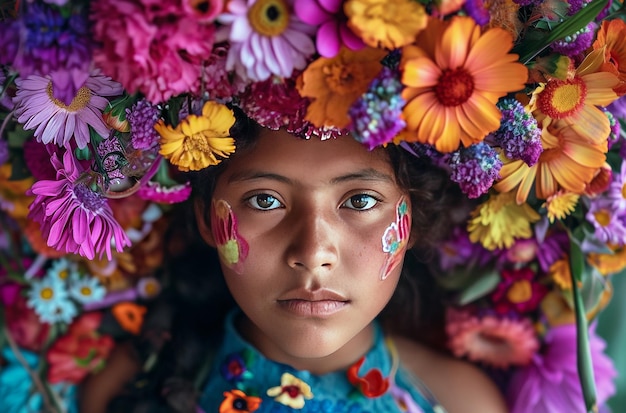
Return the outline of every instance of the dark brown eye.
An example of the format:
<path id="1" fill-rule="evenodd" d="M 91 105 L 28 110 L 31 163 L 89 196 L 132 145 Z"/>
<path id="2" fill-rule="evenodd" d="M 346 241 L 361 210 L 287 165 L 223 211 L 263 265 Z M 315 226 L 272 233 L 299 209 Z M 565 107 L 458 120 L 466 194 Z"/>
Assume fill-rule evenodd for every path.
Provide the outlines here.
<path id="1" fill-rule="evenodd" d="M 253 196 L 248 199 L 248 202 L 250 206 L 256 209 L 263 210 L 270 210 L 278 208 L 283 205 L 274 196 L 267 194 L 259 194 Z"/>
<path id="2" fill-rule="evenodd" d="M 359 210 L 367 210 L 375 206 L 379 202 L 375 198 L 370 195 L 366 194 L 359 194 L 350 197 L 342 206 L 352 209 Z"/>

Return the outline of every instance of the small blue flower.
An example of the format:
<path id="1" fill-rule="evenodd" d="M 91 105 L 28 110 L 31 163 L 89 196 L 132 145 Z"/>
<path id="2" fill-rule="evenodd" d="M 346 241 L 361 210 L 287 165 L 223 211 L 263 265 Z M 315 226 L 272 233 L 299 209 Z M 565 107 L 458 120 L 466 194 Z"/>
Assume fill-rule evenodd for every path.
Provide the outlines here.
<path id="1" fill-rule="evenodd" d="M 70 288 L 69 290 L 70 296 L 82 304 L 99 301 L 103 299 L 107 292 L 105 288 L 96 277 L 90 276 L 81 276 L 77 274 L 73 274 L 70 280 Z"/>
<path id="2" fill-rule="evenodd" d="M 77 310 L 75 304 L 70 300 L 64 283 L 55 277 L 47 276 L 39 280 L 34 280 L 31 284 L 31 288 L 27 294 L 27 305 L 35 311 L 40 318 L 42 322 L 51 323 L 63 322 L 68 324 L 77 314 Z"/>

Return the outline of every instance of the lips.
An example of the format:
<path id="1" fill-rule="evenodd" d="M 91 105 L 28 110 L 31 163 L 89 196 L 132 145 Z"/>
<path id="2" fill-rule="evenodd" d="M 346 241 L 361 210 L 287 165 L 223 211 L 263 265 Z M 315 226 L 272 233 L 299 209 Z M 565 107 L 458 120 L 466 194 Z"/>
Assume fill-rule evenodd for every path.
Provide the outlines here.
<path id="1" fill-rule="evenodd" d="M 304 289 L 298 289 L 287 293 L 277 300 L 278 304 L 284 309 L 297 316 L 304 317 L 328 317 L 347 307 L 350 301 L 342 295 L 331 290 L 323 289 L 312 291 Z"/>

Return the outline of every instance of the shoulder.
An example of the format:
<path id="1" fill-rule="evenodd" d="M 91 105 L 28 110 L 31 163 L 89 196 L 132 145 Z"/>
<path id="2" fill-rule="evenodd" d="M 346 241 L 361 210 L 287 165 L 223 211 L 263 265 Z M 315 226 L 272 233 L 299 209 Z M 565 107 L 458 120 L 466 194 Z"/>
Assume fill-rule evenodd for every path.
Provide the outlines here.
<path id="1" fill-rule="evenodd" d="M 437 399 L 449 413 L 471 412 L 492 413 L 505 413 L 507 409 L 502 394 L 495 385 L 493 381 L 474 365 L 433 350 L 412 340 L 398 336 L 392 336 L 393 340 L 398 350 L 403 367 L 420 379 L 432 392 Z"/>

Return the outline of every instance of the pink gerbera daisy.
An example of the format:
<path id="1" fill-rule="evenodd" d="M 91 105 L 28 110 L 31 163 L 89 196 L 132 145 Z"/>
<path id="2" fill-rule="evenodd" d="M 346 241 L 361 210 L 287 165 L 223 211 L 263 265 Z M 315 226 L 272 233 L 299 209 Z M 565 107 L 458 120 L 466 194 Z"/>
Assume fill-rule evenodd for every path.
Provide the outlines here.
<path id="1" fill-rule="evenodd" d="M 96 70 L 89 74 L 75 70 L 71 77 L 75 80 L 82 77 L 82 85 L 77 90 L 76 94 L 69 104 L 65 104 L 54 95 L 54 78 L 47 76 L 32 75 L 22 80 L 16 79 L 17 90 L 14 100 L 18 122 L 22 123 L 25 129 L 35 129 L 34 135 L 38 141 L 46 144 L 51 143 L 68 147 L 73 136 L 79 149 L 85 148 L 90 139 L 89 129 L 90 125 L 95 132 L 104 137 L 108 136 L 109 130 L 102 117 L 102 112 L 109 102 L 104 96 L 113 96 L 120 95 L 123 90 L 120 84 L 101 74 Z"/>
<path id="2" fill-rule="evenodd" d="M 314 27 L 305 24 L 293 13 L 291 0 L 232 0 L 228 3 L 227 12 L 218 17 L 219 22 L 225 25 L 222 35 L 226 34 L 231 46 L 228 52 L 226 66 L 228 70 L 235 69 L 242 78 L 258 81 L 268 79 L 272 74 L 286 78 L 290 77 L 294 69 L 302 69 L 307 65 L 307 60 L 316 50 L 311 36 L 315 31 Z"/>
<path id="3" fill-rule="evenodd" d="M 457 357 L 467 356 L 471 361 L 484 363 L 495 367 L 504 368 L 513 365 L 527 365 L 539 348 L 539 343 L 532 325 L 528 319 L 514 320 L 516 319 L 500 318 L 489 315 L 480 318 L 462 310 L 448 309 L 446 327 L 446 331 L 449 338 L 448 346 Z"/>
<path id="4" fill-rule="evenodd" d="M 82 179 L 81 169 L 74 159 L 72 151 L 65 151 L 62 162 L 55 153 L 50 160 L 57 171 L 57 180 L 44 180 L 34 183 L 30 191 L 32 195 L 36 196 L 30 207 L 29 218 L 41 224 L 41 232 L 48 245 L 58 250 L 83 256 L 91 260 L 97 255 L 100 259 L 105 252 L 108 260 L 112 259 L 112 244 L 118 252 L 122 252 L 125 246 L 130 246 L 131 242 L 123 229 L 115 219 L 112 211 L 105 198 L 91 189 L 86 181 Z"/>

